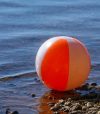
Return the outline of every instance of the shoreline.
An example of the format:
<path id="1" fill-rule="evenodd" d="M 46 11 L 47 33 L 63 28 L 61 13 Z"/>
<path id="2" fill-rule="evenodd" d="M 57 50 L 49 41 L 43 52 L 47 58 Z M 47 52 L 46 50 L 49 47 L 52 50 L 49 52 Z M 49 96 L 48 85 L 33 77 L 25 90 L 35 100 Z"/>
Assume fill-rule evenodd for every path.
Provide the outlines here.
<path id="1" fill-rule="evenodd" d="M 0 80 L 0 100 L 1 98 L 0 107 L 0 113 L 2 114 L 6 114 L 6 110 L 9 109 L 12 111 L 18 111 L 19 113 L 20 114 L 28 114 L 26 113 L 33 114 L 47 114 L 48 111 L 48 114 L 66 114 L 66 112 L 62 111 L 60 113 L 59 109 L 58 111 L 53 111 L 52 108 L 54 108 L 55 105 L 63 100 L 66 104 L 68 98 L 71 98 L 71 102 L 73 102 L 74 107 L 77 100 L 78 103 L 79 99 L 76 100 L 76 101 L 72 98 L 79 98 L 84 100 L 81 96 L 80 98 L 80 94 L 84 96 L 85 95 L 89 92 L 93 92 L 92 93 L 93 96 L 94 92 L 93 88 L 91 87 L 87 89 L 87 85 L 84 85 L 83 88 L 79 88 L 75 90 L 64 92 L 59 92 L 51 90 L 48 89 L 44 87 L 44 86 L 40 81 L 35 73 L 33 74 L 28 74 L 19 78 L 10 78 L 6 80 Z M 99 87 L 98 93 L 100 96 L 100 86 L 98 85 L 95 85 L 97 83 L 94 83 L 95 86 L 92 87 L 96 87 Z M 100 102 L 99 100 L 99 104 L 100 106 Z M 94 96 L 91 97 L 95 97 L 95 94 Z M 62 107 L 64 108 L 63 104 Z M 85 96 L 86 97 L 89 95 Z M 97 92 L 96 90 L 95 92 Z M 92 99 L 93 101 L 93 98 Z M 100 98 L 99 99 L 100 101 Z M 85 100 L 86 102 L 86 99 Z"/>

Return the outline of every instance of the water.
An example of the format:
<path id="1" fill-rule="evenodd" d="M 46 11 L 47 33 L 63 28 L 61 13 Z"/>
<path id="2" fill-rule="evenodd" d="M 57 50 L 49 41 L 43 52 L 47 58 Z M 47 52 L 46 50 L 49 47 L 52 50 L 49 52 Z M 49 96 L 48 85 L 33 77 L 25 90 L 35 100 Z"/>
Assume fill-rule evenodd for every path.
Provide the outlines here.
<path id="1" fill-rule="evenodd" d="M 78 1 L 72 0 L 20 0 L 0 0 L 0 78 L 12 76 L 12 77 L 17 76 L 15 75 L 20 76 L 20 74 L 24 74 L 32 72 L 35 72 L 35 64 L 34 66 L 36 53 L 41 44 L 46 40 L 51 37 L 60 35 L 73 36 L 77 38 L 84 43 L 87 47 L 90 53 L 93 68 L 90 74 L 90 80 L 92 81 L 94 80 L 100 84 L 100 0 L 76 0 Z"/>
<path id="2" fill-rule="evenodd" d="M 45 97 L 53 94 L 48 91 L 44 86 L 39 80 L 36 74 L 35 67 L 35 57 L 38 49 L 44 41 L 51 37 L 62 35 L 75 37 L 84 43 L 88 49 L 91 57 L 92 65 L 92 69 L 89 78 L 89 82 L 97 82 L 100 86 L 100 0 L 0 0 L 0 114 L 5 114 L 6 109 L 9 108 L 19 111 L 19 113 L 24 114 L 42 114 L 40 113 L 47 114 L 49 111 L 47 105 L 49 101 Z M 35 99 L 31 97 L 32 93 L 36 95 Z M 57 93 L 58 97 L 60 95 Z M 68 95 L 62 94 L 66 96 Z M 38 110 L 37 108 L 38 105 Z"/>

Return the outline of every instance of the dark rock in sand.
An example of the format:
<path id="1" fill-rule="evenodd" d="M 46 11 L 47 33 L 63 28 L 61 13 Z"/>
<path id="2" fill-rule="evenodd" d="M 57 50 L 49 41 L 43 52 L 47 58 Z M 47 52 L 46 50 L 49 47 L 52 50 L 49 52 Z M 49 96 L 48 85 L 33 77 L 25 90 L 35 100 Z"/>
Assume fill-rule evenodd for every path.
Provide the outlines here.
<path id="1" fill-rule="evenodd" d="M 68 101 L 63 104 L 66 106 L 67 106 L 71 105 L 71 102 Z"/>
<path id="2" fill-rule="evenodd" d="M 89 84 L 90 83 L 87 83 L 83 85 L 78 89 L 83 90 L 88 90 Z"/>
<path id="3" fill-rule="evenodd" d="M 69 106 L 65 106 L 63 110 L 65 112 L 69 112 L 70 111 L 70 107 Z"/>
<path id="4" fill-rule="evenodd" d="M 82 107 L 79 103 L 75 103 L 71 109 L 72 111 L 77 110 L 81 110 L 82 108 Z"/>
<path id="5" fill-rule="evenodd" d="M 89 102 L 86 104 L 87 108 L 93 107 L 91 106 L 94 105 L 90 102 Z"/>
<path id="6" fill-rule="evenodd" d="M 86 111 L 87 107 L 86 106 L 82 106 L 82 110 Z"/>

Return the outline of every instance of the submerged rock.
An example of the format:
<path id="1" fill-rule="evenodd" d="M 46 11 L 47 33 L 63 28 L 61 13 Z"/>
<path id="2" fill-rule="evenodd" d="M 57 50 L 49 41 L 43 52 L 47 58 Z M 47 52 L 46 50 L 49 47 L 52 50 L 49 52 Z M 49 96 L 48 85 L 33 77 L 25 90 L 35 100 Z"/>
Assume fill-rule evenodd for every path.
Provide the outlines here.
<path id="1" fill-rule="evenodd" d="M 15 111 L 10 114 L 19 114 L 18 111 Z"/>
<path id="2" fill-rule="evenodd" d="M 19 114 L 19 112 L 17 111 L 12 111 L 8 108 L 7 110 L 6 108 L 6 114 Z"/>
<path id="3" fill-rule="evenodd" d="M 34 97 L 37 95 L 33 93 L 31 96 Z"/>

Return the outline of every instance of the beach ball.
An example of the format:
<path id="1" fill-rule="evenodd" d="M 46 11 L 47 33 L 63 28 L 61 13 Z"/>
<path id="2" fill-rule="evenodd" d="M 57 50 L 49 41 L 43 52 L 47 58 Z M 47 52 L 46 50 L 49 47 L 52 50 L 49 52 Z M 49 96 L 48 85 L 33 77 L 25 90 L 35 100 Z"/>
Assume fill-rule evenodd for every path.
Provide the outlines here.
<path id="1" fill-rule="evenodd" d="M 88 77 L 90 69 L 90 57 L 88 51 L 84 45 L 83 43 L 82 43 L 78 40 L 74 38 L 65 36 L 57 36 L 59 37 L 54 37 L 49 39 L 42 44 L 42 45 L 39 49 L 36 56 L 36 69 L 37 73 L 44 85 L 45 85 L 49 88 L 54 90 L 63 91 L 71 90 L 81 86 L 86 80 Z"/>

